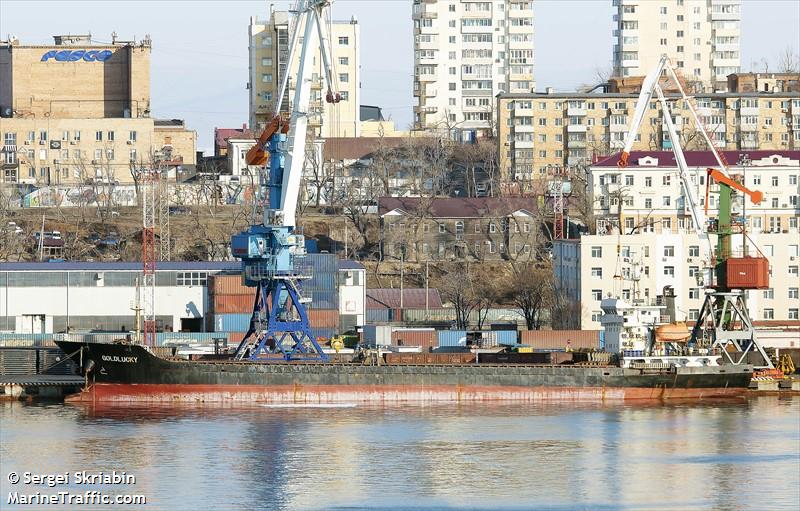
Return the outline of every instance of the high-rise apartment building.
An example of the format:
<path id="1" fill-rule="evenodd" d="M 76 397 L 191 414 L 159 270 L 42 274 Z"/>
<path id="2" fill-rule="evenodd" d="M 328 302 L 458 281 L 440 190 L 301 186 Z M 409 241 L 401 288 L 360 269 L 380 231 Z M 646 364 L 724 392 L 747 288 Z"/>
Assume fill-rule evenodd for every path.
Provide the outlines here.
<path id="1" fill-rule="evenodd" d="M 360 44 L 360 27 L 354 16 L 351 20 L 325 22 L 328 28 L 329 48 L 335 84 L 343 100 L 334 106 L 325 101 L 327 88 L 317 35 L 311 42 L 313 73 L 312 95 L 310 109 L 309 127 L 316 137 L 352 137 L 360 135 L 360 64 L 359 60 Z M 292 18 L 287 11 L 272 11 L 268 20 L 264 21 L 251 17 L 249 28 L 249 103 L 250 125 L 258 131 L 274 115 L 275 103 L 288 65 Z M 296 74 L 300 56 L 299 50 L 289 68 L 290 77 L 288 94 L 284 96 L 282 110 L 288 111 L 294 92 L 293 78 Z"/>
<path id="2" fill-rule="evenodd" d="M 639 93 L 546 93 L 504 94 L 496 98 L 497 140 L 501 179 L 526 182 L 545 175 L 549 166 L 580 166 L 622 150 Z M 777 92 L 743 92 L 695 94 L 697 112 L 716 148 L 731 151 L 777 150 L 783 151 L 800 149 L 800 92 L 781 92 L 783 85 Z M 671 151 L 672 145 L 662 120 L 664 115 L 656 101 L 652 101 L 645 114 L 634 150 Z M 697 130 L 687 106 L 674 93 L 666 93 L 684 150 L 706 150 L 705 140 Z M 773 90 L 774 79 L 765 81 Z M 783 79 L 784 82 L 798 83 L 796 79 Z"/>
<path id="3" fill-rule="evenodd" d="M 740 0 L 613 0 L 618 12 L 613 17 L 615 25 L 613 33 L 616 40 L 613 51 L 614 74 L 618 76 L 633 76 L 646 75 L 657 63 L 662 54 L 667 54 L 688 82 L 700 83 L 715 90 L 725 90 L 727 85 L 727 75 L 740 72 Z"/>
<path id="4" fill-rule="evenodd" d="M 494 105 L 494 96 L 501 92 L 531 92 L 535 90 L 533 67 L 534 60 L 533 17 L 532 1 L 510 0 L 458 1 L 414 0 L 413 9 L 414 31 L 414 95 L 418 98 L 414 120 L 415 129 L 439 131 L 452 137 L 469 140 L 492 133 L 496 125 Z"/>

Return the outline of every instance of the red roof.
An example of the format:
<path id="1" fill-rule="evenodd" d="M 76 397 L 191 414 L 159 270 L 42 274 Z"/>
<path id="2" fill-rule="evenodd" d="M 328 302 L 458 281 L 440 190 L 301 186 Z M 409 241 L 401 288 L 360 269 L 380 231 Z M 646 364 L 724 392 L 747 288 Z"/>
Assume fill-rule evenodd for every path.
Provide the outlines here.
<path id="1" fill-rule="evenodd" d="M 776 156 L 793 160 L 800 161 L 800 151 L 796 150 L 745 150 L 729 151 L 721 151 L 729 165 L 735 165 L 742 155 L 747 154 L 751 161 Z M 640 158 L 649 157 L 657 159 L 658 163 L 657 167 L 677 167 L 673 151 L 631 151 L 628 161 L 628 168 L 640 167 L 638 162 Z M 684 151 L 688 167 L 713 167 L 718 165 L 711 151 Z M 594 163 L 593 167 L 616 167 L 621 153 L 618 153 Z"/>
<path id="2" fill-rule="evenodd" d="M 537 211 L 537 198 L 445 198 L 423 199 L 412 197 L 397 198 L 393 197 L 381 197 L 379 201 L 379 214 L 383 215 L 396 209 L 400 209 L 411 214 L 420 213 L 420 207 L 424 210 L 425 216 L 432 218 L 474 218 L 507 216 L 519 210 L 525 210 L 533 213 Z"/>
<path id="3" fill-rule="evenodd" d="M 367 309 L 400 309 L 400 289 L 384 288 L 377 289 L 367 289 L 366 293 L 367 297 Z M 426 304 L 425 296 L 426 290 L 422 288 L 403 289 L 403 308 L 409 308 L 416 309 L 425 308 Z M 443 306 L 440 295 L 437 289 L 428 289 L 428 308 L 443 308 Z"/>
<path id="4" fill-rule="evenodd" d="M 405 139 L 402 137 L 330 137 L 325 140 L 323 151 L 323 159 L 326 161 L 333 160 L 337 161 L 342 160 L 356 160 L 368 158 L 382 146 L 386 149 L 392 149 L 401 145 Z"/>
<path id="5" fill-rule="evenodd" d="M 215 128 L 215 147 L 226 147 L 228 138 L 257 138 L 255 134 L 244 126 L 241 128 Z"/>

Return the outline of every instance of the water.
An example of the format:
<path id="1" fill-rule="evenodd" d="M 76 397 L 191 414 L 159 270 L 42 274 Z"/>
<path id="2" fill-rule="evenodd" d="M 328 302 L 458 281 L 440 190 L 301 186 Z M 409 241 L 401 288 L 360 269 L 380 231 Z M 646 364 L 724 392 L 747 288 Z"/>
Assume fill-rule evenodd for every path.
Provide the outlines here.
<path id="1" fill-rule="evenodd" d="M 746 402 L 644 406 L 505 405 L 448 405 L 405 407 L 130 407 L 92 408 L 72 405 L 7 403 L 0 405 L 1 508 L 6 510 L 9 490 L 49 492 L 47 487 L 10 486 L 8 472 L 123 471 L 136 476 L 135 486 L 91 486 L 108 493 L 135 493 L 147 496 L 145 510 L 391 508 L 418 509 L 464 508 L 477 509 L 796 509 L 800 498 L 800 397 L 763 397 Z M 75 491 L 88 489 L 72 484 Z"/>

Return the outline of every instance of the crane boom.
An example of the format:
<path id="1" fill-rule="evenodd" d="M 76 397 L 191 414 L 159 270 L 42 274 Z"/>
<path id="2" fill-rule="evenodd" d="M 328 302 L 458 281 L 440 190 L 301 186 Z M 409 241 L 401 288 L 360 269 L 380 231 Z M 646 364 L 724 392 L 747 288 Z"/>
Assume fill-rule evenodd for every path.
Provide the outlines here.
<path id="1" fill-rule="evenodd" d="M 323 21 L 323 10 L 330 6 L 332 0 L 297 0 L 294 10 L 289 57 L 279 93 L 274 116 L 247 155 L 247 163 L 251 165 L 268 165 L 268 179 L 261 173 L 262 198 L 268 189 L 269 207 L 264 209 L 263 222 L 232 237 L 231 253 L 242 260 L 243 281 L 246 285 L 257 287 L 250 327 L 237 349 L 236 358 L 258 360 L 261 353 L 279 351 L 289 360 L 327 360 L 327 356 L 318 344 L 310 327 L 304 304 L 308 300 L 302 296 L 302 281 L 310 276 L 299 262 L 306 256 L 304 236 L 295 232 L 297 206 L 305 157 L 312 84 L 312 42 L 317 38 L 325 70 L 324 74 L 328 87 L 326 102 L 339 103 L 341 96 L 333 91 L 334 85 Z M 292 106 L 288 121 L 281 114 L 281 106 L 298 46 L 299 56 Z"/>

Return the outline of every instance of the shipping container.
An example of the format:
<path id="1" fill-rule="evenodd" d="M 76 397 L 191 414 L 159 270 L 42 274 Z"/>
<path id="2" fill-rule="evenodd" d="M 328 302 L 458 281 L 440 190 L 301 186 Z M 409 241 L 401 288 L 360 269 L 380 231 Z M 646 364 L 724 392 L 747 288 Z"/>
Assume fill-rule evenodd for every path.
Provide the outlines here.
<path id="1" fill-rule="evenodd" d="M 243 284 L 241 273 L 232 275 L 214 275 L 208 277 L 208 285 L 209 293 L 213 295 L 244 295 L 255 296 L 255 287 L 248 287 Z"/>
<path id="2" fill-rule="evenodd" d="M 521 344 L 530 346 L 535 349 L 557 349 L 564 350 L 568 346 L 572 349 L 600 349 L 600 330 L 526 330 L 520 332 L 520 342 Z"/>
<path id="3" fill-rule="evenodd" d="M 425 348 L 429 348 L 437 346 L 437 337 L 435 329 L 395 329 L 391 335 L 391 344 L 397 346 L 419 346 Z"/>
<path id="4" fill-rule="evenodd" d="M 390 322 L 390 309 L 366 309 L 366 324 L 382 323 Z"/>
<path id="5" fill-rule="evenodd" d="M 518 339 L 517 330 L 512 331 L 508 330 L 502 331 L 487 331 L 475 332 L 480 334 L 481 338 L 481 347 L 506 346 L 513 346 L 517 344 Z"/>
<path id="6" fill-rule="evenodd" d="M 339 324 L 339 314 L 338 310 L 333 309 L 309 309 L 307 312 L 309 322 L 312 328 L 338 328 Z"/>
<path id="7" fill-rule="evenodd" d="M 726 267 L 727 287 L 733 289 L 769 289 L 769 262 L 767 258 L 761 257 L 742 257 L 740 258 L 727 258 Z"/>
<path id="8" fill-rule="evenodd" d="M 455 321 L 455 310 L 450 308 L 445 309 L 402 309 L 402 320 L 409 323 L 442 322 Z"/>
<path id="9" fill-rule="evenodd" d="M 363 327 L 362 337 L 364 345 L 371 346 L 390 346 L 392 343 L 392 327 L 387 325 L 374 325 L 368 324 Z"/>
<path id="10" fill-rule="evenodd" d="M 219 314 L 228 313 L 243 313 L 252 312 L 255 298 L 254 292 L 248 295 L 242 294 L 215 294 L 211 295 L 211 313 Z"/>
<path id="11" fill-rule="evenodd" d="M 466 347 L 467 341 L 467 332 L 458 330 L 441 330 L 437 332 L 438 346 L 459 347 Z"/>
<path id="12" fill-rule="evenodd" d="M 252 315 L 243 313 L 235 314 L 213 314 L 213 328 L 215 332 L 246 331 L 249 329 Z"/>

